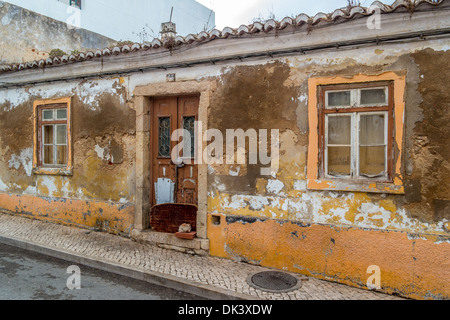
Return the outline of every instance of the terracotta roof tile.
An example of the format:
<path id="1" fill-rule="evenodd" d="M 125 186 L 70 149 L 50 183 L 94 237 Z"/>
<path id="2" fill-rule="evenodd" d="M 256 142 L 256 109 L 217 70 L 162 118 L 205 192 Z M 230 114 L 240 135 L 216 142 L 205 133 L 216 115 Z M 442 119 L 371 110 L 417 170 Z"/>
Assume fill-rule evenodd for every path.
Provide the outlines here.
<path id="1" fill-rule="evenodd" d="M 296 18 L 286 17 L 280 21 L 270 20 L 263 22 L 255 22 L 250 25 L 242 25 L 235 29 L 226 26 L 222 31 L 215 29 L 209 32 L 203 31 L 196 35 L 190 34 L 185 37 L 177 35 L 174 40 L 175 45 L 191 44 L 197 42 L 202 42 L 222 38 L 227 38 L 233 36 L 239 37 L 249 34 L 268 33 L 274 30 L 281 30 L 290 26 L 299 27 L 305 24 L 315 25 L 322 22 L 327 23 L 331 23 L 353 19 L 358 16 L 368 16 L 373 14 L 378 7 L 382 14 L 394 12 L 400 9 L 413 10 L 423 5 L 438 6 L 447 0 L 413 0 L 412 2 L 407 0 L 397 0 L 391 5 L 387 5 L 379 1 L 375 1 L 369 8 L 365 7 L 357 6 L 350 9 L 350 11 L 344 8 L 336 9 L 333 13 L 327 14 L 321 12 L 312 17 L 305 14 L 299 14 Z M 33 68 L 42 68 L 53 65 L 63 63 L 84 61 L 95 57 L 99 58 L 104 56 L 124 54 L 131 52 L 136 52 L 142 50 L 157 49 L 164 46 L 163 40 L 159 39 L 154 39 L 153 41 L 140 44 L 136 43 L 119 47 L 107 48 L 93 52 L 80 53 L 75 55 L 66 56 L 45 59 L 28 63 L 6 65 L 0 66 L 0 73 L 2 73 Z"/>

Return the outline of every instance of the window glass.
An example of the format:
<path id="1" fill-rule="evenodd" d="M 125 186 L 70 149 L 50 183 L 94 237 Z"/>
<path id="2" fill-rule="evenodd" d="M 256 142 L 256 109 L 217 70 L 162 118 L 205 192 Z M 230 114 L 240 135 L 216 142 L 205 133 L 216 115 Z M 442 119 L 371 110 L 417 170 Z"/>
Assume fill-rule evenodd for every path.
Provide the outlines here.
<path id="1" fill-rule="evenodd" d="M 374 177 L 384 175 L 386 168 L 385 124 L 385 114 L 377 114 L 371 115 L 365 114 L 360 116 L 360 148 L 359 152 L 360 166 L 360 175 L 368 177 Z"/>
<path id="2" fill-rule="evenodd" d="M 65 145 L 59 145 L 57 146 L 56 147 L 56 164 L 59 165 L 63 165 L 67 164 L 67 156 L 66 158 L 67 150 L 67 146 Z"/>
<path id="3" fill-rule="evenodd" d="M 56 118 L 59 120 L 63 120 L 67 119 L 67 109 L 59 109 L 57 110 L 56 111 Z"/>
<path id="4" fill-rule="evenodd" d="M 360 147 L 360 175 L 368 177 L 374 177 L 381 176 L 385 175 L 386 166 L 385 165 L 385 158 L 386 146 L 380 146 L 378 147 Z"/>
<path id="5" fill-rule="evenodd" d="M 351 104 L 351 92 L 349 91 L 340 91 L 338 92 L 328 92 L 328 106 L 334 107 L 341 106 L 350 106 Z"/>
<path id="6" fill-rule="evenodd" d="M 57 125 L 56 128 L 56 144 L 60 145 L 64 145 L 67 144 L 67 126 L 65 125 Z"/>
<path id="7" fill-rule="evenodd" d="M 351 173 L 351 147 L 328 147 L 328 174 L 334 176 L 349 176 Z"/>
<path id="8" fill-rule="evenodd" d="M 377 114 L 373 115 L 360 115 L 360 145 L 367 146 L 385 145 L 385 114 Z"/>
<path id="9" fill-rule="evenodd" d="M 365 89 L 361 90 L 361 94 L 360 103 L 362 105 L 368 105 L 372 104 L 376 105 L 381 104 L 385 104 L 386 102 L 386 92 L 385 88 L 378 88 L 374 89 Z"/>
<path id="10" fill-rule="evenodd" d="M 158 156 L 161 157 L 170 158 L 171 154 L 170 153 L 170 137 L 171 139 L 170 132 L 171 132 L 170 117 L 160 117 L 159 120 L 159 130 L 158 139 L 159 145 L 158 150 Z"/>
<path id="11" fill-rule="evenodd" d="M 351 115 L 347 116 L 328 116 L 328 144 L 339 145 L 349 145 L 351 142 Z"/>
<path id="12" fill-rule="evenodd" d="M 43 163 L 46 164 L 54 164 L 53 151 L 53 145 L 48 145 L 50 146 L 44 145 L 43 156 Z"/>
<path id="13" fill-rule="evenodd" d="M 191 158 L 194 156 L 195 140 L 195 132 L 194 127 L 195 123 L 195 119 L 194 115 L 189 117 L 183 117 L 183 129 L 187 132 L 189 132 L 189 136 L 184 138 L 183 158 L 184 157 Z"/>
<path id="14" fill-rule="evenodd" d="M 53 110 L 43 110 L 43 120 L 53 120 L 53 112 L 54 114 Z"/>
<path id="15" fill-rule="evenodd" d="M 53 126 L 51 125 L 47 125 L 49 126 L 44 126 L 43 134 L 44 138 L 44 144 L 53 144 L 53 136 L 54 138 L 53 130 Z"/>

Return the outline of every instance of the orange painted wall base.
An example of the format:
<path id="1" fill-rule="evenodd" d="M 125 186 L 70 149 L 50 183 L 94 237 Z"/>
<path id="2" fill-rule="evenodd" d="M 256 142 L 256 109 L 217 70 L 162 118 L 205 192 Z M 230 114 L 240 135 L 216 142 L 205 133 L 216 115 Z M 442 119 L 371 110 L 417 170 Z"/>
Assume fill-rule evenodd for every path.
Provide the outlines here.
<path id="1" fill-rule="evenodd" d="M 0 210 L 13 214 L 25 216 L 39 220 L 85 228 L 96 229 L 115 234 L 130 234 L 133 225 L 135 208 L 134 205 L 107 202 L 80 200 L 60 198 L 44 198 L 28 195 L 0 194 Z"/>
<path id="2" fill-rule="evenodd" d="M 450 249 L 450 241 L 441 237 L 420 235 L 416 236 L 400 231 L 372 230 L 313 224 L 309 225 L 277 220 L 208 214 L 208 235 L 211 255 L 232 259 L 236 259 L 258 265 L 277 268 L 306 275 L 367 289 L 367 281 L 372 274 L 367 272 L 370 266 L 376 266 L 380 268 L 381 291 L 391 294 L 398 294 L 404 297 L 419 299 L 448 299 L 450 295 L 450 267 L 449 263 Z"/>

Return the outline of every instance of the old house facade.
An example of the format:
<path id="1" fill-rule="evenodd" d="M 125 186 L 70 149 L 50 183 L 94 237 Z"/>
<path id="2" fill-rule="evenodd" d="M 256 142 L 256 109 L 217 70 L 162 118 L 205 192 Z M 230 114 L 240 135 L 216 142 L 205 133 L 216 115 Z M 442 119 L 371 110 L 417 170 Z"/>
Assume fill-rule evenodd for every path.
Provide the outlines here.
<path id="1" fill-rule="evenodd" d="M 398 0 L 390 6 L 376 2 L 369 8 L 338 9 L 331 14 L 291 18 L 173 38 L 21 64 L 4 66 L 0 74 L 0 207 L 2 211 L 31 218 L 106 231 L 192 253 L 207 254 L 290 271 L 360 287 L 367 287 L 368 270 L 380 269 L 380 290 L 414 298 L 449 299 L 449 180 L 449 67 L 450 1 L 412 1 Z M 163 227 L 175 227 L 188 220 L 196 229 L 195 240 L 181 240 Z M 173 136 L 177 128 L 189 133 L 180 145 Z M 241 132 L 248 142 L 238 145 Z M 183 153 L 172 154 L 182 146 Z"/>

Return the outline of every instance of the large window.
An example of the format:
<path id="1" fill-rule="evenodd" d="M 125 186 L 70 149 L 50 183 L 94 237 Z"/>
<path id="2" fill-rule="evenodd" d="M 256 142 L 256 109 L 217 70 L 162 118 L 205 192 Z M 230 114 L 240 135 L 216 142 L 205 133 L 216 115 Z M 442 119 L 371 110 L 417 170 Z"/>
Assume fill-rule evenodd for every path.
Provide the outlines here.
<path id="1" fill-rule="evenodd" d="M 392 142 L 393 135 L 389 134 L 392 130 L 392 115 L 393 107 L 389 99 L 391 92 L 389 84 L 382 85 L 378 84 L 357 84 L 350 87 L 341 86 L 323 87 L 321 115 L 322 146 L 321 151 L 322 157 L 322 177 L 329 178 L 375 180 L 387 181 L 391 180 Z"/>
<path id="2" fill-rule="evenodd" d="M 382 193 L 404 194 L 404 187 L 402 171 L 406 77 L 400 72 L 385 72 L 378 75 L 366 75 L 362 74 L 345 77 L 334 76 L 324 77 L 311 77 L 308 81 L 308 119 L 309 127 L 307 173 L 307 189 L 314 190 L 347 191 Z"/>
<path id="3" fill-rule="evenodd" d="M 71 174 L 71 161 L 70 106 L 70 98 L 65 99 L 39 101 L 35 101 L 35 141 L 34 145 L 35 154 L 34 169 L 35 173 L 50 174 Z"/>

